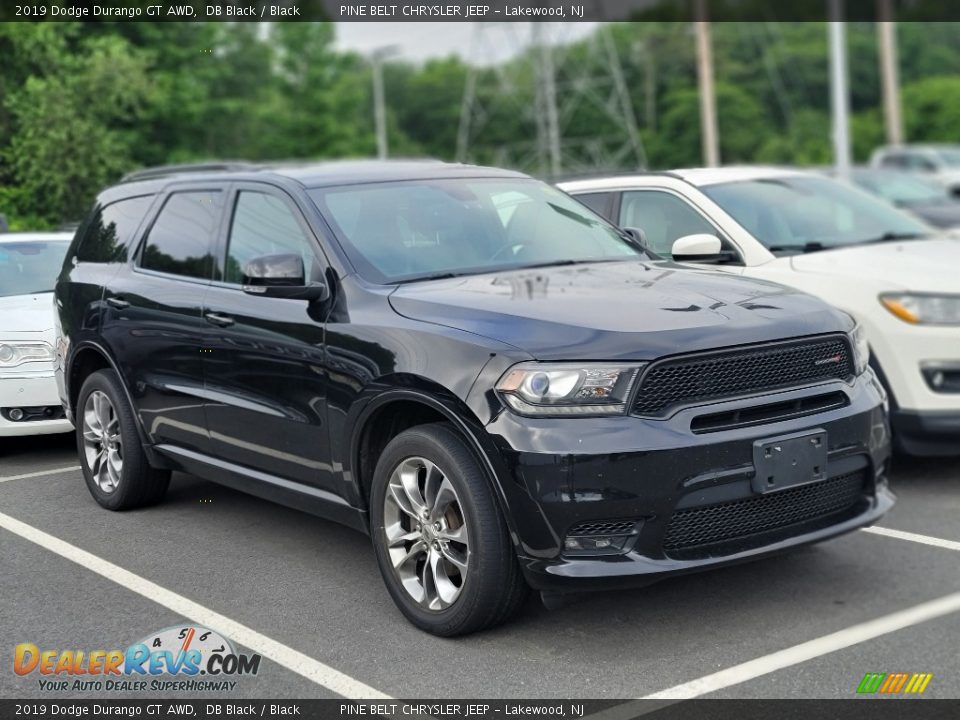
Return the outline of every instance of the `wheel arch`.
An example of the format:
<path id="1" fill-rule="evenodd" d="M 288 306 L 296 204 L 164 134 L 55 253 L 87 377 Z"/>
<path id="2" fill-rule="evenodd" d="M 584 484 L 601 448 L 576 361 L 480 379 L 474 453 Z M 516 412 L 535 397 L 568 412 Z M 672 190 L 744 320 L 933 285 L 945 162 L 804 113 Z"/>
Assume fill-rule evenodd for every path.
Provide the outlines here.
<path id="1" fill-rule="evenodd" d="M 478 462 L 505 520 L 515 545 L 518 537 L 510 509 L 510 503 L 501 481 L 501 472 L 497 466 L 495 450 L 483 434 L 482 425 L 465 404 L 452 395 L 425 389 L 424 387 L 395 387 L 379 393 L 364 406 L 353 426 L 349 455 L 350 469 L 364 508 L 369 510 L 370 489 L 377 460 L 389 441 L 400 432 L 415 426 L 435 422 L 448 422 L 464 440 Z"/>
<path id="2" fill-rule="evenodd" d="M 137 408 L 120 368 L 104 347 L 92 341 L 86 341 L 72 352 L 64 377 L 69 405 L 76 421 L 77 403 L 82 385 L 86 378 L 93 373 L 103 369 L 111 369 L 117 374 L 125 397 L 131 408 L 138 435 L 152 465 L 158 460 L 150 448 Z"/>

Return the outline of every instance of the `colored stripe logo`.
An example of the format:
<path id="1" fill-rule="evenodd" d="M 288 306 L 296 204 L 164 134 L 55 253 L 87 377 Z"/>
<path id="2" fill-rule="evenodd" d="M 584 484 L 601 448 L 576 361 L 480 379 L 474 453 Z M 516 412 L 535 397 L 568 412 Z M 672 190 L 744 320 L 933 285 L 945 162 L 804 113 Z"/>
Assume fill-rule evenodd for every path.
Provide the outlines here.
<path id="1" fill-rule="evenodd" d="M 896 673 L 866 673 L 856 690 L 857 694 L 923 694 L 933 677 L 933 673 L 911 673 L 900 672 Z"/>

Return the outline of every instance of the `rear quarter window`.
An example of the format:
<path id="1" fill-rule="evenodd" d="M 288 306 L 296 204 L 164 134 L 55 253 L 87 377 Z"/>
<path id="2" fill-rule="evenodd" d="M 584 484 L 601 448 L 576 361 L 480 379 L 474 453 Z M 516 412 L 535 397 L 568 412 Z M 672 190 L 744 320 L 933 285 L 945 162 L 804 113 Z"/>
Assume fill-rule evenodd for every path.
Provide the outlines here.
<path id="1" fill-rule="evenodd" d="M 134 235 L 151 203 L 154 196 L 138 196 L 95 207 L 85 223 L 76 253 L 78 261 L 96 263 L 123 262 L 127 260 Z"/>

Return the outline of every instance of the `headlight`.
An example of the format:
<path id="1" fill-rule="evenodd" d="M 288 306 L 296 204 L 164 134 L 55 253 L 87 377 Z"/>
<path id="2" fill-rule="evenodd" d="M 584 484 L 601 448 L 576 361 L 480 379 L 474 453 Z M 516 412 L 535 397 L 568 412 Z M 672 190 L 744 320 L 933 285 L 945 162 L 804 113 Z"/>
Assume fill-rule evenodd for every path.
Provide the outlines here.
<path id="1" fill-rule="evenodd" d="M 869 362 L 870 352 L 866 334 L 861 325 L 857 324 L 853 330 L 849 333 L 850 342 L 853 349 L 854 357 L 853 356 L 854 364 L 855 374 L 859 375 L 866 371 Z"/>
<path id="2" fill-rule="evenodd" d="M 624 414 L 632 385 L 640 370 L 640 364 L 626 365 L 581 363 L 544 364 L 532 362 L 518 364 L 507 371 L 496 385 L 496 390 L 507 405 L 518 414 L 529 416 L 618 415 Z"/>
<path id="3" fill-rule="evenodd" d="M 880 296 L 880 301 L 886 309 L 900 319 L 912 324 L 951 325 L 960 325 L 960 295 L 908 294 L 887 294 Z"/>
<path id="4" fill-rule="evenodd" d="M 53 349 L 47 342 L 12 342 L 4 343 L 0 342 L 0 368 L 13 367 L 27 362 L 42 361 L 52 361 L 54 357 Z"/>

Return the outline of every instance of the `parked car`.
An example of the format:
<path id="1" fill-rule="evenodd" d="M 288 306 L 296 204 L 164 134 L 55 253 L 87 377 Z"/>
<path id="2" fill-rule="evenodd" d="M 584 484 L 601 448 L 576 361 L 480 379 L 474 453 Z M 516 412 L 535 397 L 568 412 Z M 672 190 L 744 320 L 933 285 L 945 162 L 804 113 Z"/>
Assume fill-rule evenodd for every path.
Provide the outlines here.
<path id="1" fill-rule="evenodd" d="M 884 146 L 876 149 L 871 157 L 871 167 L 925 175 L 936 180 L 954 194 L 960 194 L 960 146 L 949 144 L 908 144 L 910 145 Z"/>
<path id="2" fill-rule="evenodd" d="M 188 472 L 369 532 L 387 589 L 408 620 L 437 635 L 458 635 L 503 621 L 520 605 L 528 585 L 547 594 L 650 583 L 669 574 L 719 567 L 822 540 L 873 523 L 892 506 L 886 475 L 889 447 L 883 390 L 868 367 L 866 343 L 850 317 L 805 294 L 778 285 L 657 261 L 623 233 L 558 190 L 516 172 L 432 162 L 362 163 L 161 174 L 105 189 L 75 240 L 57 284 L 64 352 L 60 385 L 64 404 L 76 422 L 82 472 L 95 501 L 119 511 L 161 499 L 172 469 Z"/>
<path id="3" fill-rule="evenodd" d="M 960 198 L 950 193 L 939 183 L 927 177 L 894 171 L 878 169 L 857 168 L 851 171 L 850 178 L 857 186 L 894 204 L 909 212 L 935 227 L 947 229 L 960 229 Z"/>
<path id="4" fill-rule="evenodd" d="M 776 168 L 735 167 L 715 169 L 697 169 L 561 183 L 561 187 L 620 225 L 641 227 L 655 252 L 677 260 L 706 263 L 720 271 L 779 282 L 815 295 L 848 312 L 861 323 L 871 347 L 872 362 L 890 394 L 895 444 L 906 452 L 919 455 L 960 453 L 960 285 L 956 276 L 960 263 L 960 241 L 938 235 L 933 228 L 851 185 L 812 173 Z"/>
<path id="5" fill-rule="evenodd" d="M 53 287 L 72 235 L 63 233 L 0 233 L 0 437 L 47 434 L 72 431 L 72 426 L 65 418 L 54 377 L 54 336 Z"/>

